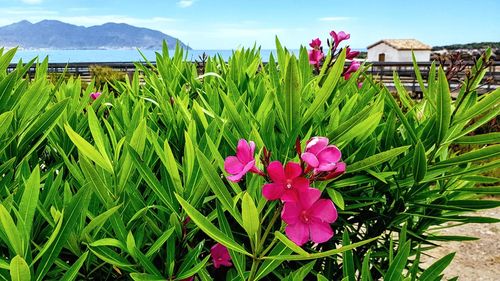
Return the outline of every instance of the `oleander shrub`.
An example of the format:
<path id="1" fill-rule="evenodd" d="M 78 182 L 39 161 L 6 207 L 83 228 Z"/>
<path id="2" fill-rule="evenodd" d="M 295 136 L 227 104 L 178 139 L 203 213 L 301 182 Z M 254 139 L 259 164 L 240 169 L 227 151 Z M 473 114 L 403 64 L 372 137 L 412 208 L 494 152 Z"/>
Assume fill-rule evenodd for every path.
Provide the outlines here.
<path id="1" fill-rule="evenodd" d="M 428 80 L 424 82 L 416 72 L 425 97 L 419 101 L 412 100 L 397 78 L 395 82 L 400 103 L 364 71 L 369 66 L 346 63 L 347 50 L 338 46 L 339 40 L 334 38 L 318 64 L 310 64 L 311 57 L 320 58 L 318 44 L 309 52 L 303 46 L 296 57 L 276 42 L 277 52 L 264 64 L 257 48 L 236 50 L 227 62 L 217 55 L 204 61 L 204 74 L 200 75 L 180 47 L 171 56 L 166 48 L 156 56 L 156 63 L 137 64 L 134 78 L 113 82 L 114 95 L 92 83 L 83 91 L 81 80 L 70 78 L 55 85 L 47 79 L 47 64 L 38 64 L 35 80 L 23 79 L 30 65 L 19 65 L 10 73 L 5 72 L 16 51 L 0 51 L 0 277 L 5 280 L 403 280 L 440 280 L 444 269 L 452 260 L 453 252 L 426 269 L 421 267 L 420 258 L 425 251 L 442 243 L 475 239 L 471 237 L 440 235 L 433 227 L 470 223 L 495 223 L 499 219 L 474 216 L 473 211 L 500 206 L 499 201 L 478 199 L 484 194 L 498 194 L 498 187 L 476 185 L 480 183 L 497 183 L 499 179 L 482 175 L 499 167 L 500 146 L 497 132 L 468 136 L 472 132 L 499 114 L 500 89 L 478 96 L 475 91 L 476 85 L 465 85 L 457 100 L 453 101 L 443 69 L 433 65 Z M 477 145 L 469 153 L 454 152 L 449 146 L 465 143 Z M 332 154 L 320 155 L 324 149 Z"/>

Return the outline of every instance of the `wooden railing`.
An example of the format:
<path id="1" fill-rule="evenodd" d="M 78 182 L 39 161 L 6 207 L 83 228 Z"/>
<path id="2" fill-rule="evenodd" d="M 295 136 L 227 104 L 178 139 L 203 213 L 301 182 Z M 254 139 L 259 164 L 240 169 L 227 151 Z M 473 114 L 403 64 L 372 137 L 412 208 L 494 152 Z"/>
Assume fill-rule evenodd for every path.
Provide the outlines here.
<path id="1" fill-rule="evenodd" d="M 414 65 L 410 62 L 369 62 L 370 66 L 368 73 L 372 75 L 375 80 L 380 81 L 387 85 L 389 88 L 393 87 L 393 73 L 397 72 L 405 87 L 414 92 L 419 92 L 420 88 L 414 72 Z M 80 63 L 49 63 L 48 70 L 49 73 L 63 73 L 65 68 L 69 74 L 81 77 L 85 81 L 91 81 L 91 75 L 90 66 L 94 65 L 99 66 L 106 66 L 129 75 L 133 74 L 135 70 L 135 65 L 131 62 L 82 62 Z M 485 91 L 489 91 L 500 86 L 500 61 L 495 61 L 489 68 L 488 72 L 483 79 L 491 79 L 492 83 L 486 84 L 481 88 Z M 424 80 L 426 80 L 431 66 L 431 62 L 419 62 L 418 66 Z M 451 87 L 459 85 L 460 79 L 464 77 L 465 71 L 458 74 L 457 78 L 451 81 Z M 31 77 L 36 71 L 36 66 L 32 66 L 28 72 Z M 8 67 L 8 71 L 12 71 L 17 65 L 12 64 Z M 470 69 L 474 62 L 468 62 L 466 69 Z"/>
<path id="2" fill-rule="evenodd" d="M 396 72 L 405 86 L 413 92 L 420 92 L 420 87 L 417 80 L 413 63 L 409 62 L 370 62 L 371 66 L 368 71 L 376 81 L 380 81 L 389 87 L 393 87 L 393 73 Z M 489 91 L 498 88 L 500 85 L 500 61 L 495 61 L 489 68 L 483 80 L 484 86 L 482 83 L 479 91 Z M 473 62 L 467 62 L 465 70 L 457 74 L 450 82 L 450 87 L 453 89 L 458 87 L 465 76 L 465 71 L 469 70 L 474 65 Z M 425 82 L 426 82 L 432 62 L 419 62 L 418 67 Z M 491 81 L 491 83 L 486 83 L 487 81 Z M 445 64 L 445 71 L 447 66 Z"/>

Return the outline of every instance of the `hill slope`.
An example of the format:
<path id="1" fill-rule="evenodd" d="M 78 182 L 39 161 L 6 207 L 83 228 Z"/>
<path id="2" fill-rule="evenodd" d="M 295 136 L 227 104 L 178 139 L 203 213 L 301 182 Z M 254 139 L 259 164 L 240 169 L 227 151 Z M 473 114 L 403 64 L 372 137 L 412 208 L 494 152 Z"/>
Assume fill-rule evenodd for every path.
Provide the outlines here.
<path id="1" fill-rule="evenodd" d="M 23 21 L 2 27 L 0 27 L 0 47 L 12 47 L 17 46 L 27 49 L 129 49 L 134 48 L 159 50 L 162 46 L 162 41 L 165 39 L 169 48 L 174 48 L 178 39 L 158 31 L 145 28 L 140 28 L 126 24 L 108 23 L 102 25 L 87 27 L 74 25 L 54 20 L 44 20 L 37 23 L 32 23 L 28 21 Z M 188 48 L 185 44 L 179 41 L 182 48 Z"/>

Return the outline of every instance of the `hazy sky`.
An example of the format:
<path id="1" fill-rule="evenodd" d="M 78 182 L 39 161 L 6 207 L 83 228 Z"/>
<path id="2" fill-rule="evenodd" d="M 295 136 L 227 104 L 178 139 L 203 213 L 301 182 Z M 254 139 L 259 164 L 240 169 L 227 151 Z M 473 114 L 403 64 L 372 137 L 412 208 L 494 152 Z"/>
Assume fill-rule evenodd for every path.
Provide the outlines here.
<path id="1" fill-rule="evenodd" d="M 297 49 L 301 44 L 305 45 L 313 38 L 326 39 L 330 30 L 343 30 L 351 34 L 351 47 L 362 48 L 383 38 L 416 38 L 430 45 L 440 45 L 452 43 L 465 43 L 479 41 L 500 41 L 500 0 L 423 0 L 419 1 L 361 0 L 356 1 L 318 0 L 307 1 L 263 0 L 243 1 L 211 0 L 144 0 L 140 1 L 124 0 L 0 0 L 0 25 L 5 25 L 25 19 L 35 22 L 45 19 L 55 19 L 74 24 L 87 26 L 102 24 L 108 22 L 121 22 L 148 28 L 156 29 L 178 38 L 195 49 L 232 49 L 242 46 L 252 46 L 254 42 L 266 49 L 274 47 L 274 36 L 278 35 L 283 44 L 292 49 Z"/>

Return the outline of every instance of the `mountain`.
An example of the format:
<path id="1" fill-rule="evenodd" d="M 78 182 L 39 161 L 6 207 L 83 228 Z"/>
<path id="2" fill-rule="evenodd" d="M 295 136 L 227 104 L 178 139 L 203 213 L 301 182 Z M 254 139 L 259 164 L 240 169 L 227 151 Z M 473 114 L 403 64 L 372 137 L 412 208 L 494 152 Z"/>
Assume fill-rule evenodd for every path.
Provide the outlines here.
<path id="1" fill-rule="evenodd" d="M 188 49 L 190 48 L 176 38 L 155 30 L 137 27 L 121 23 L 108 23 L 101 25 L 87 27 L 74 25 L 54 20 L 44 20 L 34 24 L 25 20 L 6 26 L 0 27 L 0 47 L 13 47 L 18 46 L 25 49 L 136 49 L 134 48 L 160 50 L 164 39 L 167 43 L 169 49 L 175 48 L 177 41 L 184 48 Z"/>

